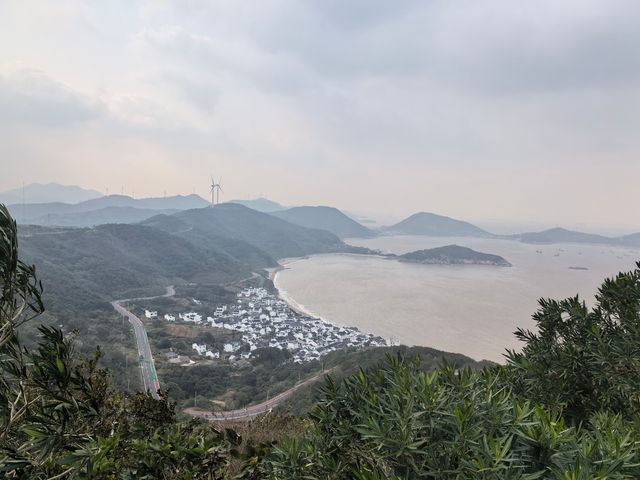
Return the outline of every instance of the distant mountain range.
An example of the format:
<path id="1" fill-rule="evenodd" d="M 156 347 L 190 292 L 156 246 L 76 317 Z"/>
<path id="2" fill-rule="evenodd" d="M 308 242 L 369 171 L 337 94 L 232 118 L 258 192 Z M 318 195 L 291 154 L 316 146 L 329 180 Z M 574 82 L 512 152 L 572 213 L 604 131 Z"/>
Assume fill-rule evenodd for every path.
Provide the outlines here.
<path id="1" fill-rule="evenodd" d="M 170 215 L 183 211 L 208 207 L 211 203 L 196 194 L 192 195 L 137 199 L 123 195 L 102 196 L 99 192 L 75 186 L 67 186 L 54 183 L 46 184 L 35 184 L 24 186 L 24 205 L 22 188 L 7 191 L 0 194 L 0 203 L 7 204 L 12 215 L 20 224 L 67 227 L 84 227 L 115 223 L 131 224 L 144 221 L 159 214 Z M 241 205 L 256 211 L 270 214 L 295 225 L 329 232 L 342 239 L 352 237 L 371 237 L 381 233 L 388 235 L 420 235 L 442 237 L 469 237 L 506 239 L 536 244 L 571 243 L 594 244 L 640 248 L 640 232 L 623 236 L 613 237 L 555 228 L 539 232 L 528 232 L 510 235 L 496 235 L 469 222 L 427 212 L 416 213 L 398 223 L 375 230 L 368 228 L 336 208 L 324 206 L 306 206 L 287 208 L 276 202 L 265 198 L 247 200 L 235 200 L 222 205 Z"/>
<path id="2" fill-rule="evenodd" d="M 640 233 L 617 237 L 612 237 L 569 230 L 561 228 L 554 228 L 539 232 L 531 232 L 509 235 L 497 235 L 487 231 L 468 222 L 426 212 L 419 212 L 394 225 L 381 228 L 382 232 L 387 234 L 459 237 L 494 238 L 520 241 L 524 243 L 543 244 L 566 243 L 599 244 L 599 245 L 622 246 L 640 248 Z"/>
<path id="3" fill-rule="evenodd" d="M 41 203 L 58 202 L 74 204 L 103 196 L 99 191 L 85 189 L 77 186 L 71 186 L 54 183 L 43 184 L 37 183 L 33 183 L 17 189 L 0 192 L 0 202 L 6 205 L 22 203 Z"/>
<path id="4" fill-rule="evenodd" d="M 203 207 L 209 205 L 207 201 L 196 195 L 177 196 L 135 199 L 131 197 L 122 195 L 110 195 L 84 201 L 74 204 L 55 202 L 50 203 L 14 204 L 8 205 L 9 211 L 21 224 L 27 224 L 51 226 L 76 226 L 80 227 L 97 225 L 107 223 L 129 223 L 138 222 L 151 217 L 159 213 L 172 213 L 176 211 Z"/>
<path id="5" fill-rule="evenodd" d="M 421 212 L 415 214 L 400 222 L 391 226 L 381 228 L 385 232 L 391 234 L 415 235 L 438 236 L 465 236 L 487 238 L 495 237 L 496 236 L 468 222 L 455 219 L 448 217 L 426 212 Z"/>
<path id="6" fill-rule="evenodd" d="M 569 243 L 592 244 L 615 246 L 640 247 L 640 233 L 616 237 L 609 237 L 600 235 L 568 230 L 563 228 L 555 228 L 539 232 L 529 232 L 511 236 L 509 237 L 525 243 L 542 244 Z"/>
<path id="7" fill-rule="evenodd" d="M 276 212 L 287 209 L 278 203 L 268 199 L 260 197 L 262 198 L 246 200 L 236 199 L 238 200 L 232 200 L 228 203 L 240 204 L 252 209 L 255 210 L 266 213 Z"/>
<path id="8" fill-rule="evenodd" d="M 271 213 L 271 214 L 289 222 L 309 228 L 314 228 L 328 231 L 336 235 L 341 238 L 358 237 L 374 237 L 376 233 L 352 219 L 336 208 L 324 206 L 302 206 Z"/>

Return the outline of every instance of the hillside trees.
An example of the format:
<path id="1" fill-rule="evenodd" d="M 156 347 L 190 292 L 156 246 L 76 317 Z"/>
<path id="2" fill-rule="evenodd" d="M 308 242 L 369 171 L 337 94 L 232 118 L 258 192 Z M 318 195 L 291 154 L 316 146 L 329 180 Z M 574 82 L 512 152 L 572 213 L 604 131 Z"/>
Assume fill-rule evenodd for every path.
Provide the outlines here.
<path id="1" fill-rule="evenodd" d="M 220 432 L 198 422 L 175 423 L 173 406 L 164 398 L 158 402 L 145 394 L 127 395 L 114 390 L 108 371 L 98 368 L 99 351 L 93 358 L 79 360 L 74 352 L 72 335 L 65 335 L 59 330 L 45 326 L 40 327 L 37 348 L 29 351 L 20 341 L 18 327 L 44 310 L 41 298 L 41 286 L 35 275 L 35 268 L 19 261 L 16 225 L 4 206 L 0 205 L 0 355 L 0 474 L 3 478 L 30 479 L 76 478 L 222 478 L 229 463 L 231 446 L 236 440 L 232 432 Z"/>

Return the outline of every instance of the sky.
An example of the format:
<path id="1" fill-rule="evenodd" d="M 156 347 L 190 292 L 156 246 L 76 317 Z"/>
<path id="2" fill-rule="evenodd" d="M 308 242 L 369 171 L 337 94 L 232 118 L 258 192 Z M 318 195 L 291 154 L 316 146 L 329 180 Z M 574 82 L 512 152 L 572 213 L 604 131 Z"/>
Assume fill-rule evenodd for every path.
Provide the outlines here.
<path id="1" fill-rule="evenodd" d="M 467 219 L 640 230 L 640 3 L 636 0 L 456 0 L 264 0 L 247 2 L 210 0 L 0 1 L 0 191 L 33 182 L 57 182 L 139 197 L 194 193 L 207 197 L 210 174 L 222 178 L 225 199 L 264 196 L 287 205 L 322 204 L 384 217 L 401 217 L 419 210 Z"/>

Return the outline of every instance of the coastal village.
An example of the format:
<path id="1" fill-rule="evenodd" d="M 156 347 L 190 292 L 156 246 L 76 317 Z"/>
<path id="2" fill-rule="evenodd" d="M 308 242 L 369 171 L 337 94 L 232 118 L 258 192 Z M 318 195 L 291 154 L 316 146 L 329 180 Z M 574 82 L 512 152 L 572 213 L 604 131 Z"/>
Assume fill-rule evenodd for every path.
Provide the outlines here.
<path id="1" fill-rule="evenodd" d="M 318 359 L 329 352 L 350 347 L 361 348 L 373 346 L 387 346 L 392 344 L 382 337 L 362 333 L 357 328 L 333 325 L 320 319 L 296 312 L 284 301 L 260 287 L 250 287 L 238 292 L 236 304 L 216 306 L 213 316 L 204 317 L 196 312 L 188 312 L 175 315 L 169 314 L 159 315 L 157 311 L 145 310 L 145 318 L 169 322 L 184 322 L 241 332 L 241 340 L 225 343 L 222 351 L 211 348 L 204 344 L 192 343 L 192 349 L 199 356 L 212 359 L 226 358 L 231 361 L 249 358 L 254 350 L 267 347 L 291 351 L 294 362 L 299 363 Z M 201 303 L 194 299 L 196 305 Z"/>

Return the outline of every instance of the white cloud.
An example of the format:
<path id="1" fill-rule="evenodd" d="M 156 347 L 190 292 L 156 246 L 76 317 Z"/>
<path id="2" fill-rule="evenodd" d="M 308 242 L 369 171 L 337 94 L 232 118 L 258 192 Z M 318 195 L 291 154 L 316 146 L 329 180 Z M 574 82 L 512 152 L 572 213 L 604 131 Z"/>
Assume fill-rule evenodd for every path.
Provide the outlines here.
<path id="1" fill-rule="evenodd" d="M 100 102 L 79 93 L 39 71 L 31 69 L 6 69 L 6 71 L 0 70 L 0 121 L 6 122 L 31 123 L 60 127 L 70 124 L 93 120 L 104 113 L 104 109 Z"/>

